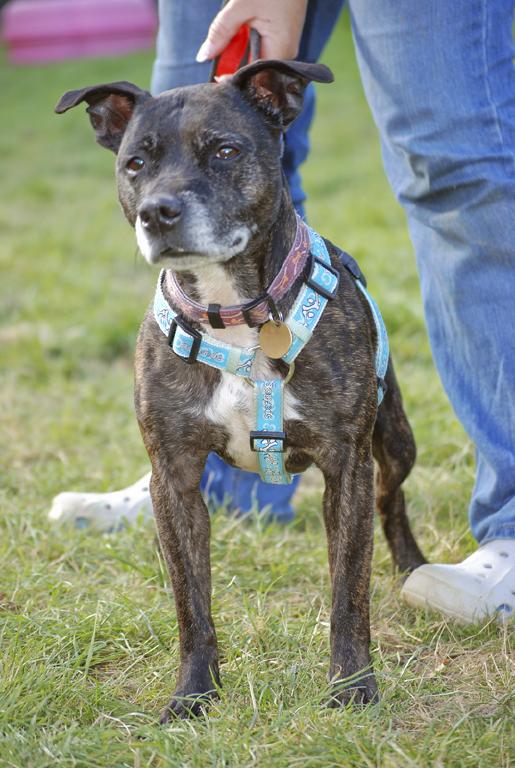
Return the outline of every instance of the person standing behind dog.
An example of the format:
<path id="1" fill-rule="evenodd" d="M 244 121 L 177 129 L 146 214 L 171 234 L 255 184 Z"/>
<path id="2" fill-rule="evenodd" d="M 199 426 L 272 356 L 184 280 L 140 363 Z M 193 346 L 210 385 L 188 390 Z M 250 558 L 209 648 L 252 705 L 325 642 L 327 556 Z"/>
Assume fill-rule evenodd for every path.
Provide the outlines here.
<path id="1" fill-rule="evenodd" d="M 512 28 L 515 0 L 487 0 L 480 4 L 441 0 L 349 0 L 355 47 L 365 93 L 380 134 L 385 170 L 395 195 L 405 210 L 417 260 L 426 320 L 435 363 L 454 410 L 476 446 L 477 474 L 469 510 L 470 528 L 480 547 L 460 565 L 422 565 L 409 577 L 403 589 L 404 598 L 413 605 L 426 605 L 468 623 L 494 614 L 509 617 L 515 604 L 515 311 L 512 297 L 515 291 L 515 85 Z M 239 28 L 246 23 L 261 32 L 263 57 L 271 58 L 318 57 L 337 18 L 342 3 L 329 0 L 232 0 L 217 14 L 213 0 L 203 0 L 197 4 L 160 0 L 161 24 L 153 82 L 155 91 L 169 86 L 183 66 L 176 53 L 187 48 L 182 21 L 196 13 L 196 30 L 208 9 L 214 19 L 197 55 L 204 66 L 222 51 Z M 298 164 L 307 154 L 307 134 L 313 102 L 293 133 L 287 135 L 287 152 L 293 160 L 289 177 L 295 203 L 304 199 L 298 183 Z M 187 76 L 206 80 L 206 75 L 193 65 Z"/>

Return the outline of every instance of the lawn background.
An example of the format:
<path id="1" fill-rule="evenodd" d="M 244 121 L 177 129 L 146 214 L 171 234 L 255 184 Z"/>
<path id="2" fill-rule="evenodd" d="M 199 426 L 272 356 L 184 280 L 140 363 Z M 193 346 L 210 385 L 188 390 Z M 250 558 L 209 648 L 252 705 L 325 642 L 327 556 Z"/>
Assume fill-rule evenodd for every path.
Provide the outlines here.
<path id="1" fill-rule="evenodd" d="M 52 529 L 45 517 L 53 495 L 63 489 L 106 490 L 132 482 L 148 468 L 132 407 L 132 352 L 139 322 L 152 295 L 155 275 L 137 254 L 133 235 L 116 203 L 112 154 L 97 147 L 83 109 L 56 118 L 52 108 L 63 91 L 91 83 L 122 79 L 148 84 L 152 54 L 140 54 L 122 58 L 15 69 L 0 60 L 1 128 L 0 257 L 0 766 L 39 768 L 54 766 L 378 766 L 509 766 L 513 754 L 513 684 L 508 633 L 494 624 L 463 629 L 402 605 L 382 534 L 377 530 L 372 587 L 372 650 L 382 697 L 381 705 L 361 712 L 324 710 L 320 705 L 327 682 L 329 589 L 318 480 L 313 478 L 299 500 L 297 521 L 288 528 L 264 527 L 258 519 L 243 525 L 218 513 L 213 519 L 213 609 L 222 654 L 223 696 L 205 719 L 158 728 L 156 716 L 171 694 L 178 661 L 177 624 L 150 521 L 112 536 Z M 313 134 L 313 149 L 304 174 L 311 225 L 356 256 L 384 313 L 399 377 L 419 450 L 418 465 L 406 485 L 412 519 L 426 555 L 433 561 L 456 561 L 474 549 L 465 513 L 474 475 L 472 447 L 452 413 L 434 371 L 423 322 L 416 269 L 404 218 L 383 176 L 376 132 L 359 84 L 347 21 L 341 23 L 324 58 L 336 73 L 336 85 L 319 87 L 319 114 Z"/>

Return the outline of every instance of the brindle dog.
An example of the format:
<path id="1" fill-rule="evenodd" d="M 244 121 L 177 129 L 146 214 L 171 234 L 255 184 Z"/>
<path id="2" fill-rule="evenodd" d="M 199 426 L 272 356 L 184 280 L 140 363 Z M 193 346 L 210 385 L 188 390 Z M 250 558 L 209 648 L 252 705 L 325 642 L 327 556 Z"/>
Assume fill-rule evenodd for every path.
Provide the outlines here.
<path id="1" fill-rule="evenodd" d="M 184 291 L 201 303 L 241 304 L 262 294 L 278 272 L 295 236 L 296 218 L 281 169 L 282 132 L 301 111 L 303 92 L 310 79 L 330 83 L 332 75 L 323 65 L 261 60 L 241 69 L 230 81 L 174 89 L 155 97 L 127 82 L 93 86 L 64 94 L 55 111 L 61 113 L 85 100 L 98 143 L 116 152 L 119 197 L 127 219 L 136 229 L 138 244 L 148 262 L 175 272 Z M 330 679 L 334 682 L 329 706 L 376 701 L 378 693 L 370 661 L 369 588 L 373 542 L 374 476 L 373 455 L 377 462 L 375 500 L 396 568 L 407 572 L 425 562 L 408 526 L 402 484 L 414 464 L 416 449 L 391 362 L 386 376 L 387 394 L 378 409 L 375 366 L 376 331 L 370 309 L 331 243 L 327 242 L 333 265 L 342 275 L 337 296 L 327 307 L 313 337 L 297 359 L 295 374 L 285 389 L 285 430 L 287 437 L 287 471 L 297 474 L 314 462 L 326 479 L 323 510 L 327 534 L 332 595 Z M 150 309 L 141 326 L 136 353 L 136 411 L 144 441 L 152 463 L 151 493 L 160 542 L 172 580 L 180 631 L 180 667 L 176 692 L 163 717 L 196 715 L 220 683 L 216 634 L 211 614 L 210 518 L 198 487 L 207 456 L 212 450 L 230 464 L 257 472 L 256 455 L 249 448 L 249 431 L 254 428 L 252 389 L 245 380 L 197 362 L 189 366 L 172 352 Z M 219 330 L 195 326 L 236 346 L 255 346 L 257 330 L 241 325 Z M 258 355 L 256 365 L 261 379 L 286 375 L 287 365 Z M 278 305 L 286 317 L 302 284 L 301 277 Z"/>

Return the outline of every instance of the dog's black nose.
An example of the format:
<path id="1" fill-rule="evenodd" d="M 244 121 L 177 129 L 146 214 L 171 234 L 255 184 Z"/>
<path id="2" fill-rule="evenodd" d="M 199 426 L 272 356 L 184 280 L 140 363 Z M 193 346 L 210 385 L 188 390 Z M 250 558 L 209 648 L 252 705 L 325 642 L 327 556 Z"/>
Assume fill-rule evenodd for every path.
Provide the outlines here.
<path id="1" fill-rule="evenodd" d="M 144 199 L 138 213 L 141 223 L 144 228 L 149 231 L 164 231 L 172 228 L 180 217 L 182 208 L 182 202 L 179 198 L 171 196 L 157 196 Z"/>

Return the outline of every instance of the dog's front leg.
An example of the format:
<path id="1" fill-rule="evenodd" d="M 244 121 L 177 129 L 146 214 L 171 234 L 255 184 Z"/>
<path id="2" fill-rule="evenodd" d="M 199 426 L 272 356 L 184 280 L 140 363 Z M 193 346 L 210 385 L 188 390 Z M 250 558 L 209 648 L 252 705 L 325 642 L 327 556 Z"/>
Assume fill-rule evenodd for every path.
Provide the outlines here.
<path id="1" fill-rule="evenodd" d="M 217 643 L 211 612 L 210 527 L 209 514 L 199 490 L 199 484 L 204 465 L 198 456 L 183 456 L 171 459 L 168 455 L 165 462 L 154 458 L 152 477 L 150 488 L 160 544 L 172 581 L 179 627 L 180 657 L 180 667 L 174 697 L 162 715 L 161 722 L 166 723 L 172 716 L 185 717 L 198 714 L 209 698 L 216 696 L 216 686 L 219 682 Z"/>
<path id="2" fill-rule="evenodd" d="M 369 435 L 360 445 L 345 445 L 337 461 L 328 462 L 328 466 L 323 468 L 326 485 L 324 497 L 324 517 L 328 541 L 329 563 L 332 588 L 332 605 L 330 625 L 331 655 L 329 675 L 332 682 L 332 691 L 329 706 L 334 707 L 344 705 L 352 700 L 358 704 L 364 704 L 377 700 L 378 694 L 370 657 L 369 588 L 373 542 L 373 465 Z"/>

